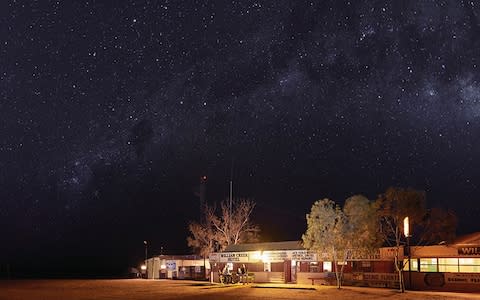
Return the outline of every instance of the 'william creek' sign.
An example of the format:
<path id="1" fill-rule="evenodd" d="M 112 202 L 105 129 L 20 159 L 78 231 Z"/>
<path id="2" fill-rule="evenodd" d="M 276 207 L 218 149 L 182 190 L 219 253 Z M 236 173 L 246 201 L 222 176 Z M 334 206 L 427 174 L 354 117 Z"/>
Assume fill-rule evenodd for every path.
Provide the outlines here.
<path id="1" fill-rule="evenodd" d="M 480 257 L 480 247 L 459 247 L 458 250 L 458 254 L 461 255 L 479 255 Z"/>

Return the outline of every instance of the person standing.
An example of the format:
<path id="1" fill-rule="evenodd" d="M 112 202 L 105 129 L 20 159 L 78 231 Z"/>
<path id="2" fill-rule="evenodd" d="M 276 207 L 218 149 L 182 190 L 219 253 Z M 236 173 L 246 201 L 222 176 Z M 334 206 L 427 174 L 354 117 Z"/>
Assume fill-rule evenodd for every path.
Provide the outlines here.
<path id="1" fill-rule="evenodd" d="M 241 264 L 243 265 L 239 268 L 240 270 L 240 276 L 242 284 L 248 283 L 247 280 L 248 282 L 247 275 L 247 270 L 245 264 Z"/>

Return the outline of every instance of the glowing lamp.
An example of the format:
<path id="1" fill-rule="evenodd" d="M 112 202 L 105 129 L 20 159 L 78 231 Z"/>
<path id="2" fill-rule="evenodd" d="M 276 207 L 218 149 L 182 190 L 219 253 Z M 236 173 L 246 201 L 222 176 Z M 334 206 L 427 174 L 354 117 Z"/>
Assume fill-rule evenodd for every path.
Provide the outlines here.
<path id="1" fill-rule="evenodd" d="M 405 217 L 403 221 L 404 225 L 404 233 L 405 237 L 409 237 L 410 236 L 409 225 L 409 217 Z"/>

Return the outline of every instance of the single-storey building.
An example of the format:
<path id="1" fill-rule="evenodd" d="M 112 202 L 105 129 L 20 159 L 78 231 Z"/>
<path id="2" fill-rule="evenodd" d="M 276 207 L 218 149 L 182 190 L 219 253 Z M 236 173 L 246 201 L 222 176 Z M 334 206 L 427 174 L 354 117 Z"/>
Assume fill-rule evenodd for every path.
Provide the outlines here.
<path id="1" fill-rule="evenodd" d="M 195 255 L 159 255 L 147 259 L 146 268 L 147 278 L 152 279 L 184 279 L 203 280 L 207 279 L 210 272 L 210 264 L 208 259 Z"/>
<path id="2" fill-rule="evenodd" d="M 236 271 L 240 266 L 245 265 L 249 273 L 252 274 L 255 282 L 277 283 L 324 284 L 333 284 L 335 279 L 334 268 L 331 261 L 323 260 L 317 252 L 306 250 L 302 245 L 301 241 L 286 241 L 282 242 L 260 243 L 233 245 L 228 246 L 224 252 L 216 253 L 212 253 L 209 257 L 212 268 L 213 281 L 219 282 L 219 275 L 226 269 Z M 345 263 L 345 279 L 351 275 L 346 275 L 355 271 L 377 273 L 384 273 L 390 275 L 394 272 L 393 257 L 365 260 L 351 260 Z"/>
<path id="3" fill-rule="evenodd" d="M 381 247 L 373 257 L 358 259 L 350 259 L 335 266 L 332 262 L 319 253 L 305 249 L 300 241 L 291 241 L 229 245 L 224 252 L 211 253 L 208 259 L 193 255 L 160 255 L 148 259 L 146 266 L 147 279 L 182 279 L 209 280 L 219 283 L 224 272 L 234 273 L 245 268 L 250 282 L 316 284 L 335 284 L 335 269 L 344 266 L 343 285 L 398 288 L 398 274 L 395 270 L 395 256 L 398 250 L 398 259 L 406 265 L 402 274 L 407 289 L 422 290 L 465 291 L 480 292 L 480 232 L 459 237 L 451 244 L 442 243 L 438 245 L 402 247 Z M 410 262 L 408 255 L 410 251 Z"/>
<path id="4" fill-rule="evenodd" d="M 403 258 L 407 261 L 404 275 L 406 285 L 412 289 L 423 290 L 473 291 L 480 291 L 480 232 L 462 236 L 458 238 L 451 244 L 446 244 L 427 246 L 415 246 L 411 247 L 411 258 L 410 265 L 411 272 L 408 272 L 408 258 Z"/>
<path id="5" fill-rule="evenodd" d="M 424 246 L 413 246 L 409 248 L 382 247 L 373 257 L 358 259 L 351 259 L 345 262 L 339 262 L 338 268 L 344 267 L 343 285 L 349 285 L 398 288 L 398 274 L 395 270 L 395 255 L 398 250 L 399 260 L 404 262 L 405 266 L 403 274 L 405 284 L 408 289 L 425 290 L 466 291 L 480 291 L 480 232 L 457 238 L 453 244 L 447 244 Z M 211 281 L 220 282 L 220 274 L 226 270 L 234 272 L 244 265 L 252 276 L 254 282 L 264 282 L 314 284 L 335 284 L 335 268 L 329 260 L 324 259 L 317 253 L 305 249 L 300 241 L 286 241 L 282 242 L 260 243 L 233 245 L 228 246 L 225 251 L 211 254 L 209 258 L 211 266 Z M 410 265 L 408 261 L 408 251 L 410 251 Z"/>

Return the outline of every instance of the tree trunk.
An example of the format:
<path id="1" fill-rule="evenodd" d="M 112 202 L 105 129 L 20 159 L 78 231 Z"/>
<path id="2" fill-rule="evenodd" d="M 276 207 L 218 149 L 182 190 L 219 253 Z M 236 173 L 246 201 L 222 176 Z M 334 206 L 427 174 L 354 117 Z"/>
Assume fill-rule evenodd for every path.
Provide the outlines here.
<path id="1" fill-rule="evenodd" d="M 346 265 L 350 252 L 349 254 L 349 250 L 346 250 L 345 253 L 343 262 L 342 266 L 340 270 L 340 278 L 338 282 L 338 289 L 342 288 L 341 287 L 342 281 L 344 271 L 345 263 Z"/>
<path id="2" fill-rule="evenodd" d="M 397 253 L 395 257 L 395 263 L 396 271 L 398 272 L 399 278 L 399 291 L 403 293 L 405 292 L 405 289 L 404 282 L 402 274 L 404 269 L 399 267 L 399 263 L 398 250 Z M 402 267 L 403 265 L 403 260 L 402 262 Z"/>
<path id="3" fill-rule="evenodd" d="M 337 288 L 340 289 L 341 289 L 341 274 L 339 273 L 337 261 L 337 254 L 335 250 L 335 248 L 333 248 L 333 266 L 335 274 L 337 284 Z"/>

